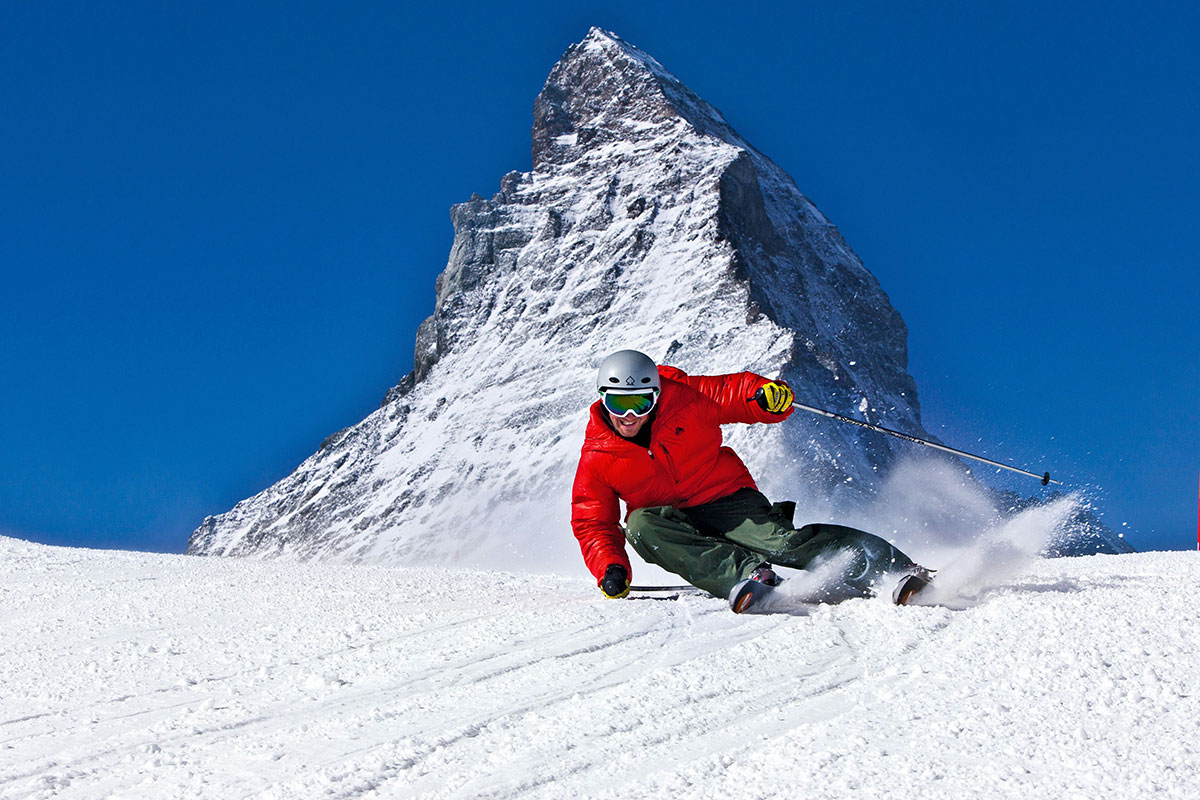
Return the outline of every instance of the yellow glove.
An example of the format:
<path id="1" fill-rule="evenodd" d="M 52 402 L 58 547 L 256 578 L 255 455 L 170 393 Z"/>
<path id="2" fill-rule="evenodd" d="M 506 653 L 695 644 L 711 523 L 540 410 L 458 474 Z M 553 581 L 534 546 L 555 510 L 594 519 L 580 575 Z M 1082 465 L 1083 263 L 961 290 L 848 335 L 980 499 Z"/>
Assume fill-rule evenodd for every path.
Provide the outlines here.
<path id="1" fill-rule="evenodd" d="M 600 588 L 607 599 L 620 599 L 628 595 L 630 590 L 630 583 L 628 574 L 623 566 L 614 564 L 607 567 L 605 574 L 600 583 Z"/>
<path id="2" fill-rule="evenodd" d="M 791 408 L 794 398 L 793 392 L 787 384 L 781 381 L 771 381 L 759 388 L 753 397 L 760 407 L 773 414 L 784 414 Z"/>

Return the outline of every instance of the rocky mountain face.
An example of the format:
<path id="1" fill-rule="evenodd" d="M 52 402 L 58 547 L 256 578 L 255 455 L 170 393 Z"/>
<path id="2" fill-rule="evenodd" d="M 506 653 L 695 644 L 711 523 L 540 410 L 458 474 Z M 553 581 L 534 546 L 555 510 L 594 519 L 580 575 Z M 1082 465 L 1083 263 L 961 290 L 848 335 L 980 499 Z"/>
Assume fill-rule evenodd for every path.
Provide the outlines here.
<path id="1" fill-rule="evenodd" d="M 923 436 L 914 382 L 907 372 L 906 327 L 879 284 L 839 234 L 782 170 L 738 135 L 722 116 L 643 51 L 597 28 L 556 63 L 534 105 L 531 172 L 509 172 L 492 198 L 475 197 L 450 209 L 455 235 L 447 266 L 437 280 L 435 310 L 417 330 L 415 366 L 369 418 L 331 436 L 293 474 L 222 515 L 207 518 L 190 539 L 189 553 L 220 555 L 281 555 L 370 563 L 455 562 L 513 563 L 504 554 L 578 559 L 568 520 L 570 491 L 598 363 L 611 351 L 631 347 L 697 375 L 749 370 L 788 380 L 804 402 Z M 730 426 L 725 435 L 769 494 L 812 504 L 853 501 L 869 495 L 904 443 L 799 412 L 784 425 Z"/>

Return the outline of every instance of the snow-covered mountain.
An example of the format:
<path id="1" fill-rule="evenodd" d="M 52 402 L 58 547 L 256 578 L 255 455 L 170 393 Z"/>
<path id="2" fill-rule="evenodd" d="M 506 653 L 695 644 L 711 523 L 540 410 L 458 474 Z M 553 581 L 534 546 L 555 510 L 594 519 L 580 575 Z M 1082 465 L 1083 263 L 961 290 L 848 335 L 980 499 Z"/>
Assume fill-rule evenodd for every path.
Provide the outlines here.
<path id="1" fill-rule="evenodd" d="M 721 115 L 644 52 L 610 33 L 595 28 L 556 63 L 534 106 L 532 172 L 509 172 L 491 200 L 476 196 L 450 210 L 455 236 L 447 267 L 437 280 L 435 311 L 417 331 L 415 367 L 367 420 L 333 435 L 290 476 L 226 513 L 206 519 L 190 539 L 190 553 L 232 555 L 285 554 L 372 563 L 487 558 L 510 549 L 566 551 L 575 546 L 567 527 L 569 493 L 597 365 L 605 354 L 629 346 L 697 374 L 751 370 L 789 380 L 801 398 L 833 410 L 922 435 L 914 382 L 906 370 L 906 327 L 886 295 L 840 235 L 782 170 L 738 135 Z M 891 439 L 798 414 L 785 425 L 730 427 L 726 435 L 768 492 L 827 498 L 870 492 L 893 458 Z"/>
<path id="2" fill-rule="evenodd" d="M 1194 670 L 1200 656 L 1200 553 L 1174 552 L 1033 561 L 976 594 L 967 608 L 891 606 L 884 597 L 829 606 L 792 605 L 768 615 L 732 615 L 724 601 L 702 596 L 605 602 L 588 576 L 541 578 L 464 569 L 384 568 L 51 548 L 0 537 L 0 800 L 127 798 L 601 798 L 946 798 L 1195 798 L 1200 792 L 1199 698 Z"/>

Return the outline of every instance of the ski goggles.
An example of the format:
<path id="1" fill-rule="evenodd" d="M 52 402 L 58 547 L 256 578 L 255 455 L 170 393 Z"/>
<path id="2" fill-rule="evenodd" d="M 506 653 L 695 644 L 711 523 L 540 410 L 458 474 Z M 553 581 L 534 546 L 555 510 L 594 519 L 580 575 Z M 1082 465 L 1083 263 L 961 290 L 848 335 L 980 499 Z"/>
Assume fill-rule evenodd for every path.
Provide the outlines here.
<path id="1" fill-rule="evenodd" d="M 620 393 L 607 391 L 602 393 L 604 408 L 617 417 L 623 417 L 629 414 L 639 417 L 646 416 L 652 411 L 656 404 L 658 392 Z"/>

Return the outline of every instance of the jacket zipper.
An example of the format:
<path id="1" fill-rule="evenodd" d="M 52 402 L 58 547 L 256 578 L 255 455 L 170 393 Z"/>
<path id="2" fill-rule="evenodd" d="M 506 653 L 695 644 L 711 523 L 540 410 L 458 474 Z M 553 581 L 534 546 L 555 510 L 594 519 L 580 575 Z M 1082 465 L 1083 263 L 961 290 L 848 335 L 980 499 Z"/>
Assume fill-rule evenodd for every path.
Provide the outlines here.
<path id="1" fill-rule="evenodd" d="M 661 462 L 668 475 L 676 486 L 679 484 L 679 477 L 674 465 L 673 460 L 669 452 L 665 446 L 661 444 L 659 446 L 664 457 Z M 647 449 L 651 459 L 656 460 L 652 449 Z"/>

